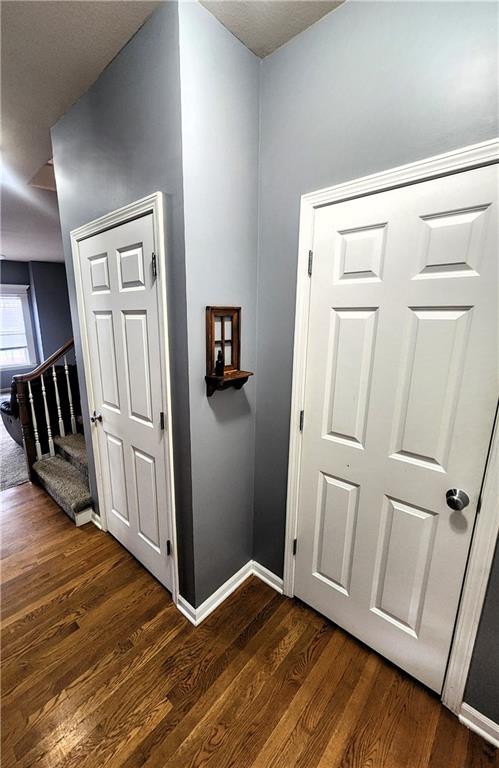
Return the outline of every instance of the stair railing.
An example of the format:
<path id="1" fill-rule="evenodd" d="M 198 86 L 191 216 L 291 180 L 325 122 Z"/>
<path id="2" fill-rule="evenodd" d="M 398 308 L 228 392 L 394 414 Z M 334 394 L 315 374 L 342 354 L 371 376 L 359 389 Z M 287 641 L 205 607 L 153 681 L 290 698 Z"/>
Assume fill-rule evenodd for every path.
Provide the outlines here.
<path id="1" fill-rule="evenodd" d="M 53 424 L 55 421 L 59 436 L 66 436 L 66 430 L 61 403 L 65 399 L 68 405 L 69 415 L 69 422 L 68 427 L 72 434 L 76 434 L 77 430 L 74 402 L 74 397 L 71 386 L 67 356 L 74 346 L 74 340 L 71 338 L 48 358 L 29 373 L 20 374 L 13 377 L 15 383 L 19 408 L 19 414 L 29 478 L 33 479 L 33 464 L 44 456 L 43 446 L 47 446 L 48 450 L 47 455 L 55 456 Z M 41 425 L 39 417 L 37 420 L 35 397 L 33 390 L 33 384 L 39 379 L 43 407 L 38 410 L 38 417 L 42 409 L 45 423 Z M 49 386 L 54 396 L 56 417 L 52 418 L 49 406 L 47 394 Z M 65 382 L 60 381 L 57 374 L 56 363 L 63 357 L 64 375 Z M 42 428 L 45 428 L 46 439 L 43 438 Z"/>

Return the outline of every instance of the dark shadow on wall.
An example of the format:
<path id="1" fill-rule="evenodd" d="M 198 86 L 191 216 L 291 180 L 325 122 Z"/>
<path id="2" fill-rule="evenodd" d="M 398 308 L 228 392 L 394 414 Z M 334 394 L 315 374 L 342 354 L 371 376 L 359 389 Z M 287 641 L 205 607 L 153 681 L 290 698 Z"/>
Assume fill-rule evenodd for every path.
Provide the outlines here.
<path id="1" fill-rule="evenodd" d="M 64 263 L 40 262 L 29 262 L 30 282 L 33 306 L 36 338 L 41 360 L 45 360 L 73 336 L 73 332 L 71 320 L 66 272 Z"/>
<path id="2" fill-rule="evenodd" d="M 221 424 L 234 421 L 239 418 L 246 417 L 251 411 L 251 405 L 243 388 L 240 390 L 235 390 L 218 391 L 208 398 L 208 403 L 217 421 Z"/>
<path id="3" fill-rule="evenodd" d="M 478 631 L 473 653 L 464 699 L 467 704 L 476 709 L 494 722 L 499 724 L 499 654 L 498 650 L 499 638 L 499 542 L 496 548 Z"/>

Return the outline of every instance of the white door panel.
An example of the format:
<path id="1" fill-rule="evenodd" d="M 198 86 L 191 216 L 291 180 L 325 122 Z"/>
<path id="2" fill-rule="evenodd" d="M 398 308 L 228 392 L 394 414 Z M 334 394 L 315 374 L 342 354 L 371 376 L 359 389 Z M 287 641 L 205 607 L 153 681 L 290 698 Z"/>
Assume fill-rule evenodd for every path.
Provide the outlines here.
<path id="1" fill-rule="evenodd" d="M 160 423 L 160 413 L 165 411 L 165 387 L 162 377 L 162 361 L 158 291 L 152 268 L 152 255 L 155 250 L 152 214 L 148 214 L 79 242 L 79 261 L 84 298 L 94 404 L 95 410 L 102 415 L 102 422 L 93 424 L 98 436 L 104 491 L 104 502 L 109 531 L 167 587 L 171 588 L 171 564 L 167 552 L 168 529 L 167 442 Z"/>
<path id="2" fill-rule="evenodd" d="M 314 266 L 311 288 L 299 501 L 295 594 L 437 691 L 442 687 L 498 394 L 497 328 L 497 166 L 491 166 L 319 208 L 314 213 Z M 463 512 L 453 512 L 446 504 L 447 488 L 464 488 L 471 502 Z"/>

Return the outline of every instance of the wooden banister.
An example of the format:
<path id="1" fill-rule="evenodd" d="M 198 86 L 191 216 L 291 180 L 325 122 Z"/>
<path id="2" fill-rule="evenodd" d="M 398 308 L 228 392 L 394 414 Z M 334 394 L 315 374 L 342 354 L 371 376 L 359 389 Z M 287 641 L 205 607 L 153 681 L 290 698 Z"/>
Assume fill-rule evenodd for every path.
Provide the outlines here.
<path id="1" fill-rule="evenodd" d="M 33 371 L 26 373 L 13 376 L 13 380 L 16 384 L 31 381 L 47 371 L 58 359 L 69 351 L 74 345 L 74 339 L 72 338 L 66 342 L 48 358 L 37 366 Z"/>

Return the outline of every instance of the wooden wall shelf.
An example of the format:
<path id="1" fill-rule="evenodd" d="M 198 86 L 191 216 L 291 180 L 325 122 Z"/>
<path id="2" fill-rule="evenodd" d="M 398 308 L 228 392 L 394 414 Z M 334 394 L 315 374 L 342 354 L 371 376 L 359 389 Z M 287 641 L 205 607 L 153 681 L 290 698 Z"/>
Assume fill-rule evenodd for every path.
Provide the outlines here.
<path id="1" fill-rule="evenodd" d="M 216 306 L 218 307 L 208 306 L 206 310 L 206 375 L 207 397 L 212 396 L 216 390 L 222 391 L 232 387 L 239 390 L 247 382 L 252 372 L 240 370 L 240 307 Z"/>
<path id="2" fill-rule="evenodd" d="M 211 375 L 207 375 L 205 379 L 207 387 L 207 396 L 209 397 L 213 395 L 216 390 L 224 390 L 233 387 L 240 390 L 253 374 L 252 372 L 238 370 L 221 376 Z"/>

